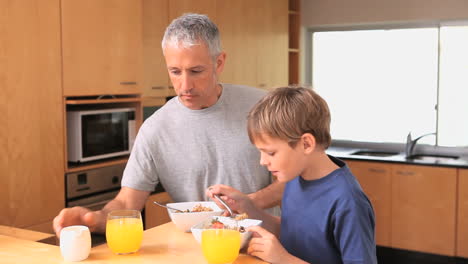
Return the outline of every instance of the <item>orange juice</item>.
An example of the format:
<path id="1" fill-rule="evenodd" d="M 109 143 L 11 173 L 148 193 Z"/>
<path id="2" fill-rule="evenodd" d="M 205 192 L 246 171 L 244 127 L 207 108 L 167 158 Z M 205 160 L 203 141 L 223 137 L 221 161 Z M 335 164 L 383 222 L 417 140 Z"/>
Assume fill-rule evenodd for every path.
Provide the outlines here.
<path id="1" fill-rule="evenodd" d="M 240 248 L 241 238 L 240 234 L 237 230 L 219 229 L 210 229 L 202 231 L 202 250 L 205 257 L 209 264 L 221 264 L 230 263 L 234 261 L 237 257 L 239 253 Z"/>
<path id="2" fill-rule="evenodd" d="M 142 220 L 139 218 L 119 218 L 115 219 L 108 219 L 106 226 L 106 237 L 107 243 L 112 252 L 120 254 L 131 253 L 136 252 L 140 248 L 143 236 L 143 229 Z"/>

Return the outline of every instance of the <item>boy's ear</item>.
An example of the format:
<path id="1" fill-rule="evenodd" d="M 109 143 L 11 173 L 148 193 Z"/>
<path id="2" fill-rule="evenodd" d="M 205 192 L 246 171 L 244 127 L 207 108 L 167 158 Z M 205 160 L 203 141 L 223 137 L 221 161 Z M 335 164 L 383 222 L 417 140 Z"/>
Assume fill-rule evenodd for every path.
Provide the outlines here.
<path id="1" fill-rule="evenodd" d="M 312 134 L 308 133 L 306 133 L 301 136 L 301 140 L 303 145 L 304 152 L 305 154 L 309 154 L 313 152 L 316 146 L 316 142 L 315 138 Z"/>

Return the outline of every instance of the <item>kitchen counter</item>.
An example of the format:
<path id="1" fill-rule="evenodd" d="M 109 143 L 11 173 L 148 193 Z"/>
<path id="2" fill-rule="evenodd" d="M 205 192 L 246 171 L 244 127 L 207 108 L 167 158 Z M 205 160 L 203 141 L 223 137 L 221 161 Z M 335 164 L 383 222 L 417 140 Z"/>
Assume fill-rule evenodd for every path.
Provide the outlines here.
<path id="1" fill-rule="evenodd" d="M 421 165 L 432 166 L 447 167 L 464 168 L 468 168 L 468 156 L 461 156 L 457 159 L 443 160 L 431 159 L 425 160 L 411 159 L 407 159 L 404 152 L 400 152 L 395 155 L 387 156 L 376 156 L 356 155 L 352 154 L 361 151 L 374 151 L 372 150 L 359 148 L 345 147 L 331 147 L 326 150 L 327 154 L 334 156 L 341 159 L 347 159 L 369 161 L 387 162 L 394 163 L 401 163 L 413 165 Z"/>
<path id="2" fill-rule="evenodd" d="M 137 263 L 141 264 L 146 263 L 158 263 L 162 264 L 166 263 L 175 264 L 181 263 L 203 264 L 207 263 L 202 254 L 201 247 L 196 241 L 191 233 L 185 233 L 178 230 L 172 222 L 144 231 L 143 241 L 140 249 L 136 254 L 122 255 L 114 255 L 105 244 L 92 248 L 89 258 L 79 263 Z M 62 258 L 59 247 L 55 246 L 3 235 L 0 235 L 0 259 L 2 264 L 13 263 L 68 263 Z M 266 263 L 254 257 L 241 253 L 233 264 L 247 264 Z"/>
<path id="3" fill-rule="evenodd" d="M 50 239 L 55 239 L 55 235 L 46 233 L 40 232 L 24 229 L 13 227 L 0 225 L 0 235 L 8 236 L 17 238 L 25 240 L 38 241 L 40 241 Z"/>

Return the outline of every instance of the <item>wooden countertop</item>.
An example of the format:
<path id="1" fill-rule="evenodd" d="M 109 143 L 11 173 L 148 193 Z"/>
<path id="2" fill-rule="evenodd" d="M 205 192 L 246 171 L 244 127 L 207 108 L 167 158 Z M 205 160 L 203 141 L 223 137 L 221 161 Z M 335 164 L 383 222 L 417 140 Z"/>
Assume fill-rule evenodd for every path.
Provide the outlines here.
<path id="1" fill-rule="evenodd" d="M 25 229 L 0 225 L 0 235 L 3 235 L 17 238 L 26 240 L 37 241 L 53 237 L 55 237 L 55 234 L 51 234 L 34 231 Z"/>
<path id="2" fill-rule="evenodd" d="M 142 264 L 147 263 L 174 264 L 183 263 L 198 264 L 207 264 L 202 254 L 201 247 L 193 237 L 191 233 L 185 233 L 178 230 L 172 222 L 165 224 L 145 231 L 141 248 L 137 253 L 128 255 L 114 255 L 105 244 L 92 248 L 89 258 L 80 263 L 137 263 Z M 0 235 L 0 259 L 2 264 L 13 263 L 68 263 L 61 258 L 60 247 L 21 239 L 3 235 Z M 241 253 L 233 264 L 247 264 L 266 263 L 254 257 Z"/>

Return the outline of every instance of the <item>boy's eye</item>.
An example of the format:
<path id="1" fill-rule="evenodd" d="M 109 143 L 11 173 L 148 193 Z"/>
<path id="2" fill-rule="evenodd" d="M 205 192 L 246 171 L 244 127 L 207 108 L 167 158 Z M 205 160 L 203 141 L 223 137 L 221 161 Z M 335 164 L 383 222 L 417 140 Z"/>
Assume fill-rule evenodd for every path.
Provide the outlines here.
<path id="1" fill-rule="evenodd" d="M 272 156 L 274 156 L 275 152 L 267 152 L 267 155 Z"/>

